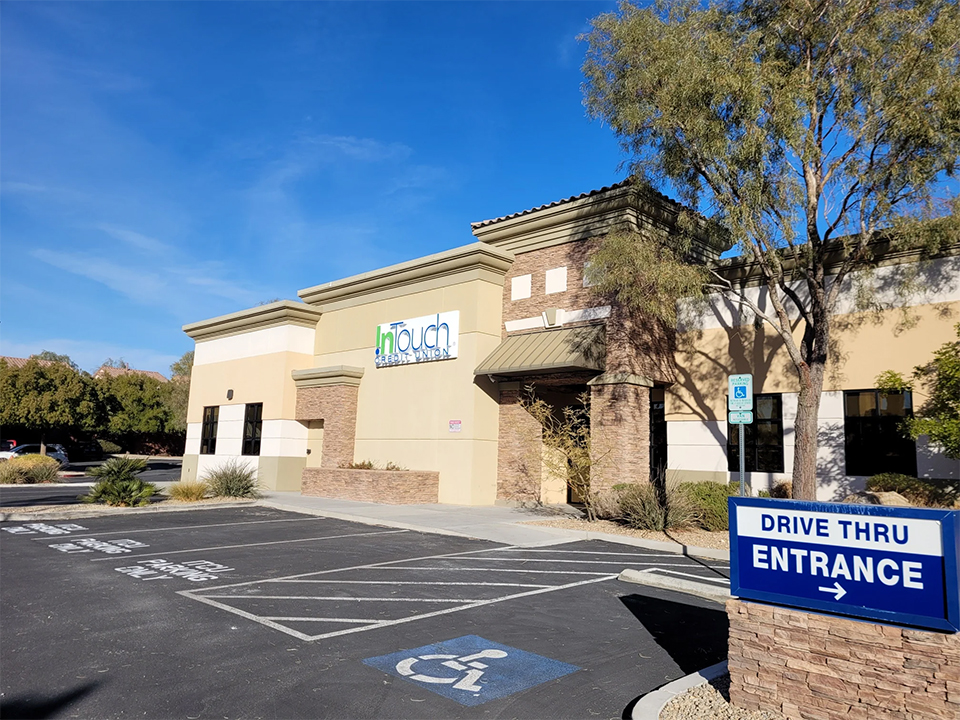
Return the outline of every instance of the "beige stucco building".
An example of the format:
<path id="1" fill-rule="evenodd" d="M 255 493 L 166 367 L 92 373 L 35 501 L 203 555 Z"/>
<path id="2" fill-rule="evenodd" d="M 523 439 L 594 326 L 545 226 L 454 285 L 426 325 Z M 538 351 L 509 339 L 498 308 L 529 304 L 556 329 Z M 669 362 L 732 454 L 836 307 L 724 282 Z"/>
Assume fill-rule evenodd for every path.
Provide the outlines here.
<path id="1" fill-rule="evenodd" d="M 672 231 L 680 207 L 666 197 L 622 184 L 473 225 L 474 244 L 299 291 L 300 301 L 282 301 L 184 326 L 196 345 L 182 478 L 190 480 L 231 459 L 255 468 L 266 488 L 390 502 L 433 502 L 480 505 L 498 502 L 566 502 L 566 483 L 547 468 L 538 425 L 519 403 L 527 387 L 558 408 L 589 395 L 595 487 L 648 480 L 651 472 L 666 472 L 684 480 L 728 481 L 733 466 L 725 413 L 727 374 L 754 373 L 757 418 L 745 454 L 754 490 L 790 476 L 797 385 L 780 344 L 745 311 L 719 295 L 703 306 L 684 307 L 677 329 L 635 317 L 589 287 L 589 256 L 601 237 L 615 228 Z M 920 266 L 911 256 L 893 257 L 867 281 L 878 284 L 877 300 L 898 308 L 863 312 L 854 307 L 852 283 L 834 325 L 836 350 L 821 407 L 821 498 L 830 499 L 860 485 L 876 467 L 876 446 L 885 448 L 881 461 L 926 477 L 959 477 L 960 467 L 923 443 L 889 442 L 899 413 L 909 412 L 912 397 L 882 398 L 872 390 L 876 375 L 887 368 L 907 372 L 952 337 L 952 327 L 960 318 L 960 260 L 955 252 Z M 747 266 L 717 259 L 725 247 L 710 242 L 695 236 L 689 261 L 715 263 L 765 301 Z M 908 267 L 925 273 L 921 291 L 906 299 L 892 296 L 898 274 Z M 367 461 L 379 468 L 396 465 L 409 471 L 361 471 L 344 467 Z"/>

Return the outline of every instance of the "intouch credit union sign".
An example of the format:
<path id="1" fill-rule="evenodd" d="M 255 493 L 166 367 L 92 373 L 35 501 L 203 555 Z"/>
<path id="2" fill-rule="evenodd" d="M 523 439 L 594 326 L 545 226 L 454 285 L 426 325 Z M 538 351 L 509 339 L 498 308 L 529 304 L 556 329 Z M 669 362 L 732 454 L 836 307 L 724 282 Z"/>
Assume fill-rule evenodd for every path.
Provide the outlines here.
<path id="1" fill-rule="evenodd" d="M 960 628 L 960 587 L 957 559 L 960 551 L 960 511 L 730 497 L 729 501 L 731 552 L 731 594 L 739 597 L 897 624 L 957 632 Z"/>
<path id="2" fill-rule="evenodd" d="M 421 317 L 381 324 L 376 328 L 375 365 L 379 367 L 452 359 L 457 357 L 459 326 L 459 311 L 450 311 Z"/>

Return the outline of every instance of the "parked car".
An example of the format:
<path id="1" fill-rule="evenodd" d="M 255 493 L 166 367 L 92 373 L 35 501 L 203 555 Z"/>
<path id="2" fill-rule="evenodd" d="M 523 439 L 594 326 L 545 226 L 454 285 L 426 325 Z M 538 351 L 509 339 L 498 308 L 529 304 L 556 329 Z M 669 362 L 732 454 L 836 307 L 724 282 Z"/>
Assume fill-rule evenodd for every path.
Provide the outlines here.
<path id="1" fill-rule="evenodd" d="M 32 454 L 40 454 L 41 446 L 37 444 L 16 445 L 12 450 L 0 451 L 0 460 L 4 460 Z M 67 465 L 69 461 L 68 455 L 62 446 L 58 444 L 46 444 L 46 455 L 56 460 L 62 466 Z"/>
<path id="2" fill-rule="evenodd" d="M 0 452 L 8 451 L 11 450 L 17 446 L 17 441 L 10 439 L 6 439 L 4 440 L 0 440 Z"/>
<path id="3" fill-rule="evenodd" d="M 80 441 L 68 445 L 68 453 L 70 457 L 74 462 L 79 461 L 102 460 L 104 456 L 102 448 L 99 442 L 95 441 Z"/>

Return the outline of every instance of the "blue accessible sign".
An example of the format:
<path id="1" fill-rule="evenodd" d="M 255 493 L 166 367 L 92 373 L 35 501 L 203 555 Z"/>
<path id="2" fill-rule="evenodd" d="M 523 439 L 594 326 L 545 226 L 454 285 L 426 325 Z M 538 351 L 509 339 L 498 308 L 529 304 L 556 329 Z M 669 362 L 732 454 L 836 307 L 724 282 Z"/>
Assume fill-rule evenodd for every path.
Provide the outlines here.
<path id="1" fill-rule="evenodd" d="M 501 698 L 577 671 L 578 667 L 484 639 L 478 636 L 469 635 L 438 643 L 362 660 L 364 664 L 415 683 L 423 688 L 467 706 L 476 706 L 492 700 Z"/>
<path id="2" fill-rule="evenodd" d="M 956 511 L 730 497 L 729 502 L 731 554 L 731 594 L 739 597 L 897 624 L 956 632 L 960 630 L 960 581 L 958 577 L 958 556 L 960 552 L 960 512 Z"/>

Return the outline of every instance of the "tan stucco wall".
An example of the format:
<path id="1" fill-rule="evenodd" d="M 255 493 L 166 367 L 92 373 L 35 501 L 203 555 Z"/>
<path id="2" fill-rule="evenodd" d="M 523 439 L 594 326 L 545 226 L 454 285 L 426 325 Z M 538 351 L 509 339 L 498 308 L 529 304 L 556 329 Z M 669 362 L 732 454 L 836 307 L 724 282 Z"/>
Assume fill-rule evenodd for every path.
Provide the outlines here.
<path id="1" fill-rule="evenodd" d="M 779 339 L 766 324 L 758 331 L 752 324 L 731 329 L 717 328 L 679 334 L 676 358 L 679 382 L 666 391 L 666 417 L 667 421 L 700 420 L 724 420 L 726 413 L 727 375 L 741 373 L 753 373 L 755 393 L 776 393 L 797 392 L 799 388 L 793 366 Z M 884 311 L 880 313 L 859 313 L 834 316 L 830 335 L 837 348 L 837 359 L 828 363 L 823 391 L 875 388 L 875 377 L 886 369 L 909 374 L 915 366 L 929 361 L 934 351 L 955 336 L 953 328 L 960 319 L 960 301 Z M 802 326 L 794 333 L 799 342 Z"/>
<path id="2" fill-rule="evenodd" d="M 502 284 L 479 278 L 444 286 L 418 290 L 411 285 L 410 294 L 325 312 L 317 328 L 315 367 L 344 365 L 364 368 L 358 399 L 355 461 L 371 460 L 381 464 L 391 461 L 411 470 L 440 471 L 440 502 L 458 504 L 491 504 L 495 501 L 498 422 L 496 388 L 485 378 L 474 379 L 473 370 L 500 343 Z M 449 360 L 376 368 L 374 349 L 378 324 L 455 310 L 459 311 L 458 358 Z M 449 420 L 461 420 L 461 433 L 449 433 Z"/>
<path id="3" fill-rule="evenodd" d="M 291 376 L 292 370 L 312 367 L 313 359 L 310 355 L 288 352 L 274 353 L 195 366 L 192 373 L 188 414 L 187 422 L 202 422 L 203 407 L 263 402 L 263 419 L 293 419 L 296 397 L 296 388 Z M 228 401 L 226 395 L 228 388 L 234 391 L 234 397 Z"/>

